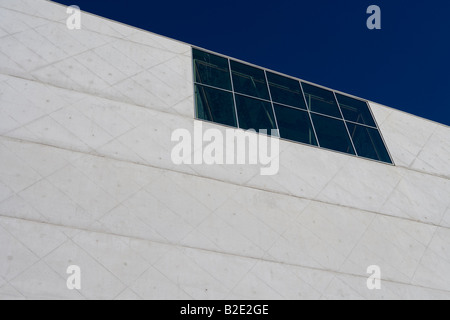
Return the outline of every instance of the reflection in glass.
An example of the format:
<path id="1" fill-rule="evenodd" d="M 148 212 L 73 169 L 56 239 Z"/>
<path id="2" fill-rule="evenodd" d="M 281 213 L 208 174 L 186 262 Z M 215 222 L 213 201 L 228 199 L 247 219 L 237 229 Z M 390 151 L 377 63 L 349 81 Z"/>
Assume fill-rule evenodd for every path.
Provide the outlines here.
<path id="1" fill-rule="evenodd" d="M 368 158 L 388 163 L 392 163 L 391 159 L 385 147 L 384 143 L 378 130 L 371 128 L 350 123 L 347 123 L 348 128 L 354 144 L 356 149 L 359 156 Z"/>
<path id="2" fill-rule="evenodd" d="M 277 129 L 274 117 L 271 103 L 260 100 L 255 99 L 246 97 L 236 94 L 236 102 L 237 112 L 239 120 L 239 127 L 246 130 L 253 129 L 259 132 L 260 129 L 264 129 L 268 130 L 269 135 L 271 129 Z"/>
<path id="3" fill-rule="evenodd" d="M 302 86 L 304 91 L 306 100 L 309 110 L 319 113 L 335 117 L 342 118 L 340 111 L 335 99 L 333 92 L 328 90 L 305 83 L 302 82 Z"/>
<path id="4" fill-rule="evenodd" d="M 212 86 L 228 90 L 232 90 L 231 85 L 230 74 L 229 70 L 228 59 L 221 57 L 208 53 L 194 49 L 193 48 L 194 70 L 194 78 L 195 82 Z"/>
<path id="5" fill-rule="evenodd" d="M 319 142 L 320 146 L 326 148 L 334 150 L 351 154 L 356 154 L 352 146 L 347 130 L 343 121 L 319 115 L 315 114 L 311 114 L 311 115 L 316 132 Z"/>
<path id="6" fill-rule="evenodd" d="M 198 119 L 202 119 L 230 126 L 237 127 L 233 98 L 232 94 L 228 92 L 199 85 L 195 85 L 195 97 L 197 109 L 196 111 Z"/>
<path id="7" fill-rule="evenodd" d="M 287 139 L 295 141 L 313 145 L 317 145 L 317 143 L 311 123 L 308 113 L 309 112 L 274 104 L 274 107 L 281 138 Z"/>
<path id="8" fill-rule="evenodd" d="M 269 83 L 270 91 L 273 102 L 279 103 L 292 106 L 303 109 L 306 109 L 306 107 L 302 93 L 300 87 L 299 81 L 295 80 L 272 73 L 267 72 L 267 78 Z"/>
<path id="9" fill-rule="evenodd" d="M 336 96 L 342 111 L 344 118 L 347 120 L 371 126 L 376 127 L 376 125 L 368 107 L 367 102 L 359 100 L 337 93 L 336 92 Z"/>
<path id="10" fill-rule="evenodd" d="M 267 100 L 270 100 L 265 77 L 264 71 L 260 69 L 247 65 L 233 61 L 231 61 L 231 67 L 233 78 L 233 83 L 235 92 Z"/>
<path id="11" fill-rule="evenodd" d="M 193 57 L 195 89 L 196 118 L 243 129 L 265 130 L 278 129 L 281 138 L 317 146 L 388 163 L 393 163 L 370 110 L 369 104 L 365 101 L 329 90 L 316 85 L 310 84 L 272 72 L 235 61 L 193 48 Z"/>

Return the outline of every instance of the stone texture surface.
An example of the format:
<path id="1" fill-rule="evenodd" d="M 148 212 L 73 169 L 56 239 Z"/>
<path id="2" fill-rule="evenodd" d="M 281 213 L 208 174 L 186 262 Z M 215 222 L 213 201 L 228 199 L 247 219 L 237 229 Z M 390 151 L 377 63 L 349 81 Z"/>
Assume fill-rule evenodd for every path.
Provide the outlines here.
<path id="1" fill-rule="evenodd" d="M 416 299 L 450 299 L 450 180 L 450 128 L 373 103 L 371 107 L 396 165 L 391 166 L 307 146 L 281 141 L 280 170 L 276 176 L 261 176 L 257 165 L 174 165 L 171 160 L 171 133 L 180 127 L 193 131 L 194 115 L 191 50 L 188 45 L 87 14 L 82 14 L 82 30 L 69 31 L 65 25 L 65 7 L 43 0 L 0 0 L 0 299 Z M 72 292 L 66 288 L 67 266 L 76 264 L 82 268 L 82 290 Z M 382 272 L 382 290 L 367 290 L 368 265 L 380 265 Z M 204 123 L 202 127 L 226 130 L 219 126 Z"/>

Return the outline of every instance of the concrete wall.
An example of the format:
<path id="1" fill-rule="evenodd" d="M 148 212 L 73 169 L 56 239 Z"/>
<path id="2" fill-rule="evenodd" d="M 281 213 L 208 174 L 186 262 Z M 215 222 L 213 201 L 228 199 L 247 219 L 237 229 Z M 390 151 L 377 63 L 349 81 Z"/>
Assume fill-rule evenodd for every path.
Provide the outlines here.
<path id="1" fill-rule="evenodd" d="M 450 298 L 450 131 L 448 127 L 372 103 L 372 108 L 396 165 L 392 166 L 281 140 L 280 173 L 274 176 L 261 176 L 257 165 L 174 165 L 171 160 L 171 133 L 178 128 L 192 129 L 194 112 L 191 49 L 187 45 L 87 14 L 82 14 L 82 29 L 69 31 L 65 23 L 68 16 L 64 7 L 42 0 L 0 0 L 0 299 L 66 298 L 73 299 L 325 299 L 342 298 L 347 299 Z M 68 265 L 80 265 L 82 272 L 82 291 L 69 291 L 66 286 Z M 366 285 L 368 265 L 380 265 L 382 273 L 382 289 L 370 291 Z M 204 122 L 204 128 L 225 128 Z"/>

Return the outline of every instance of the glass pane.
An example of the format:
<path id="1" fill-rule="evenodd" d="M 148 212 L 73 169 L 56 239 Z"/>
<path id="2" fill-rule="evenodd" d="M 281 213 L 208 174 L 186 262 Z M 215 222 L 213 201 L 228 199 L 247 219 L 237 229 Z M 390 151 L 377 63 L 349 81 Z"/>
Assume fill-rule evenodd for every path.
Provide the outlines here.
<path id="1" fill-rule="evenodd" d="M 392 163 L 387 150 L 382 139 L 380 134 L 377 129 L 362 126 L 350 123 L 347 123 L 348 128 L 354 144 L 356 149 L 359 156 L 381 161 L 383 162 Z"/>
<path id="2" fill-rule="evenodd" d="M 333 92 L 325 89 L 304 83 L 302 85 L 309 110 L 319 113 L 336 117 L 342 118 L 340 111 L 335 98 Z"/>
<path id="3" fill-rule="evenodd" d="M 234 88 L 235 92 L 236 92 L 256 97 L 263 99 L 270 100 L 266 82 L 265 77 L 264 71 L 260 69 L 256 68 L 240 63 L 231 60 L 231 68 L 233 76 L 233 80 Z"/>
<path id="4" fill-rule="evenodd" d="M 237 127 L 233 97 L 232 93 L 199 85 L 195 85 L 195 95 L 197 111 L 197 118 L 235 127 Z"/>
<path id="5" fill-rule="evenodd" d="M 336 96 L 342 111 L 344 118 L 347 120 L 363 124 L 371 126 L 376 127 L 376 125 L 371 114 L 367 104 L 365 101 L 358 100 L 347 96 L 342 95 L 337 93 Z"/>
<path id="6" fill-rule="evenodd" d="M 194 69 L 194 78 L 197 83 L 205 84 L 229 90 L 231 90 L 231 84 L 228 61 L 226 58 L 221 57 L 201 51 L 193 49 Z"/>
<path id="7" fill-rule="evenodd" d="M 309 116 L 307 111 L 304 111 L 275 104 L 274 107 L 280 132 L 280 136 L 285 139 L 296 141 L 313 145 L 317 145 L 316 139 L 314 133 Z"/>
<path id="8" fill-rule="evenodd" d="M 343 121 L 315 114 L 311 114 L 312 118 L 319 142 L 320 146 L 326 148 L 347 153 L 351 154 L 355 154 L 347 131 L 345 125 Z"/>
<path id="9" fill-rule="evenodd" d="M 299 82 L 295 80 L 278 75 L 273 73 L 267 72 L 267 77 L 269 84 L 271 96 L 273 101 L 276 102 L 296 107 L 306 109 L 306 107 L 303 96 L 301 91 Z"/>
<path id="10" fill-rule="evenodd" d="M 251 129 L 258 131 L 261 129 L 267 129 L 269 135 L 271 129 L 276 129 L 276 124 L 274 118 L 272 107 L 271 103 L 238 95 L 237 93 L 236 98 L 237 113 L 238 113 L 240 129 L 241 128 L 246 130 Z"/>

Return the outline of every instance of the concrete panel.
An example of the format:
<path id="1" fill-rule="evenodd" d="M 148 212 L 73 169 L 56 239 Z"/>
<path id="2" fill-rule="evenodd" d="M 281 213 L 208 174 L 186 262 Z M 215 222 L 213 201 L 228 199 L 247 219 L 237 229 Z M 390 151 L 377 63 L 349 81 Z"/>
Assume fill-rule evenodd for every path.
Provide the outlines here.
<path id="1" fill-rule="evenodd" d="M 275 176 L 262 176 L 257 165 L 176 165 L 171 161 L 172 131 L 183 128 L 194 132 L 194 105 L 191 48 L 185 44 L 88 14 L 83 14 L 82 29 L 70 31 L 65 27 L 66 7 L 42 0 L 0 0 L 0 87 L 0 299 L 405 299 L 450 299 L 450 232 L 450 171 L 450 132 L 448 127 L 373 103 L 371 107 L 396 165 L 392 166 L 287 141 L 280 141 L 280 170 Z M 82 290 L 70 291 L 66 287 L 68 265 L 79 265 L 82 270 Z M 382 272 L 382 290 L 369 290 L 366 285 L 369 265 L 379 265 Z M 203 129 L 215 128 L 224 134 L 226 127 L 202 122 Z"/>

